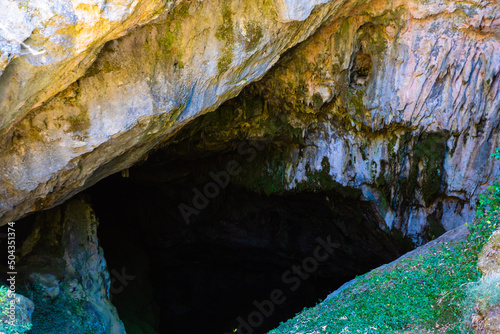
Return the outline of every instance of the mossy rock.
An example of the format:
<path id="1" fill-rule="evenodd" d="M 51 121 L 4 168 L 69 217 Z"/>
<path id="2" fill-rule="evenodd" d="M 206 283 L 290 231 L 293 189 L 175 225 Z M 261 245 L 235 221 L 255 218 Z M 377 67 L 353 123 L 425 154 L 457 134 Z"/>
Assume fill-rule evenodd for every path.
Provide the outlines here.
<path id="1" fill-rule="evenodd" d="M 488 275 L 494 273 L 500 273 L 500 229 L 492 234 L 487 243 L 484 247 L 480 255 L 478 263 L 478 267 L 484 275 Z"/>
<path id="2" fill-rule="evenodd" d="M 422 188 L 422 194 L 424 202 L 429 205 L 435 200 L 439 192 L 444 172 L 443 166 L 446 149 L 446 138 L 441 134 L 427 134 L 418 144 L 415 153 L 415 161 L 420 161 L 423 163 L 424 181 Z"/>
<path id="3" fill-rule="evenodd" d="M 25 295 L 29 297 L 35 303 L 35 310 L 32 317 L 32 322 L 33 326 L 29 333 L 36 334 L 58 334 L 62 333 L 85 334 L 103 334 L 107 333 L 106 326 L 103 321 L 95 311 L 90 303 L 83 300 L 71 298 L 67 292 L 61 292 L 54 298 L 47 297 L 41 285 L 35 284 L 35 285 L 21 289 Z"/>
<path id="4" fill-rule="evenodd" d="M 90 120 L 86 109 L 79 114 L 74 116 L 70 116 L 68 119 L 70 126 L 69 130 L 72 132 L 85 132 L 90 126 Z"/>
<path id="5" fill-rule="evenodd" d="M 263 33 L 262 28 L 257 21 L 251 20 L 245 24 L 246 38 L 246 47 L 247 51 L 251 51 L 255 49 L 258 45 L 263 36 Z"/>
<path id="6" fill-rule="evenodd" d="M 435 201 L 439 195 L 439 191 L 443 180 L 444 170 L 443 165 L 446 152 L 446 143 L 447 139 L 446 134 L 440 133 L 430 133 L 422 136 L 414 146 L 414 151 L 409 173 L 408 178 L 403 178 L 398 182 L 401 189 L 405 194 L 406 199 L 413 198 L 416 189 L 421 187 L 422 197 L 426 206 L 430 206 Z M 422 164 L 422 183 L 419 185 L 419 164 Z"/>

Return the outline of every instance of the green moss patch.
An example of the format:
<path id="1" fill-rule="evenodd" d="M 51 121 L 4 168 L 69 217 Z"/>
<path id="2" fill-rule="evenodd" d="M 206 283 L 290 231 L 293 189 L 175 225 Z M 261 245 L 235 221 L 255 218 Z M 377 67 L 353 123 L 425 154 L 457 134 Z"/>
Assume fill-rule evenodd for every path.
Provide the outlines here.
<path id="1" fill-rule="evenodd" d="M 263 33 L 262 28 L 258 23 L 257 21 L 250 21 L 245 24 L 246 38 L 246 47 L 247 51 L 251 51 L 255 49 L 262 38 L 263 37 Z"/>
<path id="2" fill-rule="evenodd" d="M 330 166 L 329 161 L 327 157 L 323 157 L 322 162 L 322 166 L 321 170 L 316 170 L 312 171 L 309 165 L 306 166 L 306 175 L 307 179 L 303 181 L 296 185 L 296 189 L 300 191 L 306 190 L 307 191 L 330 190 L 335 188 L 336 184 L 332 178 L 330 174 Z"/>
<path id="3" fill-rule="evenodd" d="M 90 120 L 87 111 L 85 111 L 87 110 L 83 111 L 79 114 L 74 116 L 70 116 L 68 119 L 70 126 L 69 130 L 72 132 L 81 132 L 85 131 L 89 128 L 90 124 Z"/>
<path id="4" fill-rule="evenodd" d="M 225 45 L 222 50 L 222 55 L 218 61 L 218 73 L 221 74 L 227 71 L 231 65 L 234 53 L 234 45 L 235 41 L 232 12 L 230 6 L 226 1 L 222 8 L 222 18 L 223 22 L 217 29 L 216 36 L 219 40 L 225 43 Z"/>
<path id="5" fill-rule="evenodd" d="M 417 144 L 413 161 L 416 164 L 422 163 L 424 176 L 422 188 L 422 193 L 424 201 L 429 206 L 437 197 L 441 184 L 444 170 L 443 166 L 446 148 L 446 138 L 441 134 L 428 134 L 421 138 Z M 412 174 L 411 182 L 415 182 L 415 173 Z M 415 164 L 413 169 L 417 168 Z"/>
<path id="6" fill-rule="evenodd" d="M 182 22 L 189 14 L 189 2 L 183 2 L 172 10 L 165 21 L 157 26 L 158 30 L 158 35 L 156 36 L 156 40 L 159 50 L 156 54 L 156 58 L 159 60 L 169 56 L 174 55 L 178 58 L 182 57 L 183 53 L 181 45 L 183 36 L 182 31 Z M 149 50 L 153 48 L 153 44 L 151 39 L 147 37 L 145 47 Z"/>
<path id="7" fill-rule="evenodd" d="M 28 318 L 23 318 L 18 314 L 16 314 L 15 320 L 9 319 L 11 301 L 14 300 L 8 293 L 10 289 L 6 286 L 2 285 L 0 288 L 0 311 L 1 315 L 0 328 L 0 333 L 5 334 L 23 334 L 27 332 L 32 328 L 32 324 L 25 321 Z M 19 308 L 19 303 L 16 303 L 16 313 L 25 311 L 20 309 Z"/>
<path id="8" fill-rule="evenodd" d="M 282 325 L 270 333 L 291 333 L 308 332 L 314 329 L 324 328 L 323 333 L 393 333 L 409 331 L 424 332 L 423 328 L 439 331 L 440 326 L 447 333 L 462 333 L 461 325 L 462 309 L 456 304 L 465 298 L 465 290 L 462 285 L 476 279 L 478 275 L 472 260 L 473 256 L 464 243 L 448 244 L 434 248 L 430 254 L 401 261 L 389 270 L 377 271 L 359 278 L 355 285 L 336 298 L 331 299 L 314 308 L 306 309 L 294 319 Z"/>

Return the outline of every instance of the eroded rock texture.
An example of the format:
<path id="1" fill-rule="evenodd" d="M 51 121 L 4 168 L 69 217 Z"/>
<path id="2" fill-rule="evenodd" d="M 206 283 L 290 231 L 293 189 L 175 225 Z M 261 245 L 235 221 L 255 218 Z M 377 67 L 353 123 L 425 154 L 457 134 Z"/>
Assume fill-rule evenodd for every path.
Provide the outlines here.
<path id="1" fill-rule="evenodd" d="M 484 275 L 488 275 L 496 273 L 500 273 L 500 230 L 498 230 L 494 233 L 493 233 L 488 242 L 484 247 L 478 261 L 478 267 Z"/>
<path id="2" fill-rule="evenodd" d="M 85 71 L 93 62 L 104 43 L 124 35 L 132 28 L 149 22 L 170 6 L 172 1 L 166 3 L 162 0 L 144 1 L 119 0 L 103 1 L 55 1 L 33 0 L 19 1 L 3 0 L 0 16 L 0 108 L 0 130 L 10 126 L 30 110 L 38 106 L 83 75 Z"/>
<path id="3" fill-rule="evenodd" d="M 126 332 L 110 299 L 111 282 L 102 248 L 98 245 L 97 234 L 98 221 L 91 207 L 85 199 L 76 197 L 63 205 L 35 216 L 28 222 L 29 232 L 20 249 L 18 262 L 19 286 L 24 286 L 28 290 L 27 296 L 35 302 L 35 310 L 33 314 L 33 333 L 105 333 L 120 334 Z"/>
<path id="4" fill-rule="evenodd" d="M 494 1 L 449 2 L 445 1 L 317 1 L 227 1 L 193 1 L 181 3 L 152 23 L 106 45 L 85 75 L 55 97 L 4 132 L 4 149 L 0 154 L 1 185 L 0 213 L 4 222 L 59 203 L 102 178 L 131 165 L 160 142 L 168 143 L 171 134 L 200 115 L 215 109 L 224 101 L 236 95 L 249 83 L 262 77 L 287 49 L 310 36 L 322 25 L 312 37 L 288 53 L 265 79 L 248 92 L 251 101 L 261 101 L 258 107 L 237 106 L 230 111 L 227 124 L 237 122 L 248 124 L 238 129 L 238 137 L 222 133 L 219 139 L 264 139 L 285 133 L 298 141 L 286 141 L 285 153 L 278 159 L 265 159 L 262 170 L 282 182 L 274 188 L 301 190 L 299 185 L 321 174 L 334 184 L 362 189 L 364 198 L 375 202 L 387 227 L 402 230 L 419 243 L 426 227 L 435 225 L 439 229 L 450 229 L 472 217 L 475 197 L 498 173 L 489 156 L 498 144 L 500 64 L 499 20 L 500 5 Z M 0 80 L 8 74 L 9 64 Z"/>
<path id="5" fill-rule="evenodd" d="M 353 11 L 348 18 L 335 20 L 323 27 L 309 40 L 299 46 L 261 82 L 257 84 L 258 96 L 263 98 L 265 108 L 275 108 L 271 113 L 284 114 L 288 122 L 303 140 L 298 147 L 283 156 L 283 161 L 272 173 L 282 173 L 283 187 L 297 190 L 297 185 L 308 180 L 315 171 L 326 171 L 337 184 L 362 189 L 365 198 L 376 202 L 389 228 L 395 227 L 412 236 L 418 243 L 426 227 L 439 224 L 447 231 L 473 218 L 475 197 L 499 174 L 491 155 L 498 144 L 500 46 L 498 38 L 498 4 L 493 2 L 477 4 L 393 2 L 390 9 L 385 2 L 371 2 Z"/>
<path id="6" fill-rule="evenodd" d="M 199 114 L 212 110 L 228 98 L 236 95 L 246 84 L 259 78 L 276 62 L 283 51 L 306 38 L 330 15 L 343 13 L 355 4 L 343 3 L 330 3 L 317 9 L 301 22 L 290 13 L 289 2 L 257 1 L 191 1 L 183 2 L 154 23 L 138 29 L 121 39 L 109 43 L 86 74 L 54 98 L 34 111 L 17 124 L 4 131 L 3 150 L 0 157 L 1 167 L 0 213 L 4 222 L 18 217 L 28 212 L 41 209 L 61 201 L 105 176 L 129 166 L 173 130 Z M 3 87 L 18 92 L 9 78 L 9 68 L 14 68 L 22 59 L 6 68 L 1 78 Z M 34 85 L 43 84 L 42 77 L 38 76 L 24 83 Z M 302 13 L 312 11 L 313 3 L 300 6 Z M 61 89 L 61 84 L 51 77 L 52 89 Z M 1 113 L 6 116 L 16 114 L 5 107 Z M 3 128 L 12 121 L 2 121 Z M 6 94 L 2 94 L 6 102 L 10 101 Z"/>

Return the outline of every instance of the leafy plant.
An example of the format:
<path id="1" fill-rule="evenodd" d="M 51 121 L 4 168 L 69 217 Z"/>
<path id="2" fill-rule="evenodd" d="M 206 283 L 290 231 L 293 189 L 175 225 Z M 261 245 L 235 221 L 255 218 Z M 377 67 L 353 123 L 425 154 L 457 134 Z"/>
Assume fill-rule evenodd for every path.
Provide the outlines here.
<path id="1" fill-rule="evenodd" d="M 493 232 L 500 227 L 500 182 L 497 181 L 489 187 L 486 193 L 479 195 L 479 203 L 476 215 L 476 220 L 473 224 L 469 226 L 471 233 L 469 238 L 474 245 L 476 251 L 479 252 Z M 491 155 L 500 160 L 500 150 L 496 148 L 496 153 Z"/>
<path id="2" fill-rule="evenodd" d="M 468 249 L 465 241 L 454 244 L 446 244 L 433 248 L 430 253 L 403 260 L 390 269 L 376 271 L 359 277 L 357 282 L 351 288 L 340 295 L 312 308 L 305 310 L 294 319 L 278 327 L 272 334 L 307 332 L 313 329 L 324 328 L 323 333 L 389 333 L 394 333 L 426 328 L 433 329 L 442 328 L 447 333 L 462 333 L 461 322 L 462 315 L 461 302 L 465 297 L 464 284 L 477 279 L 478 276 L 473 259 L 473 255 Z"/>
<path id="3" fill-rule="evenodd" d="M 500 274 L 493 274 L 482 278 L 481 280 L 476 283 L 470 285 L 467 291 L 467 298 L 465 302 L 464 312 L 467 323 L 471 322 L 472 315 L 478 310 L 487 310 L 500 304 Z"/>

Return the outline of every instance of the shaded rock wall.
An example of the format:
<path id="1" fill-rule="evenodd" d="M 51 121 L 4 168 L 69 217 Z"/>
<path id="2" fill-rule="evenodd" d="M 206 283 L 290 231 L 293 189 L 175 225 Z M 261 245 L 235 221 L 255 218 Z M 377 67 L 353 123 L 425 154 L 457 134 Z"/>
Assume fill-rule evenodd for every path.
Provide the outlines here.
<path id="1" fill-rule="evenodd" d="M 86 74 L 54 98 L 32 112 L 7 130 L 2 134 L 3 150 L 0 156 L 1 165 L 0 214 L 4 222 L 60 202 L 105 176 L 131 165 L 169 133 L 195 116 L 214 109 L 227 98 L 235 96 L 247 84 L 259 78 L 278 60 L 281 53 L 309 36 L 331 14 L 341 15 L 354 5 L 350 1 L 322 5 L 301 21 L 295 19 L 287 1 L 221 1 L 185 1 L 153 23 L 135 30 L 127 36 L 109 43 Z M 1 77 L 5 88 L 17 92 L 16 80 L 8 80 L 9 73 L 25 58 L 10 63 Z M 42 75 L 20 85 L 43 83 Z M 311 12 L 313 3 L 299 6 L 303 13 Z M 2 115 L 12 115 L 17 113 L 2 107 Z M 66 88 L 51 77 L 56 89 Z"/>
<path id="2" fill-rule="evenodd" d="M 168 143 L 173 133 L 204 113 L 214 110 L 227 99 L 236 95 L 251 82 L 261 78 L 276 63 L 284 51 L 309 37 L 321 26 L 323 27 L 313 37 L 292 50 L 258 86 L 264 109 L 274 105 L 273 113 L 288 123 L 289 135 L 301 138 L 299 146 L 287 150 L 290 156 L 282 159 L 283 189 L 296 189 L 312 173 L 327 169 L 333 183 L 362 189 L 366 199 L 376 201 L 388 228 L 397 228 L 413 236 L 418 243 L 425 227 L 433 224 L 448 230 L 473 216 L 475 196 L 497 175 L 489 156 L 498 142 L 500 96 L 499 5 L 494 1 L 471 1 L 466 3 L 427 1 L 345 1 L 307 4 L 295 1 L 193 1 L 179 4 L 152 23 L 107 44 L 87 72 L 65 90 L 4 132 L 4 150 L 0 154 L 0 220 L 5 222 L 63 201 L 106 176 L 132 165 L 160 142 Z M 256 131 L 246 131 L 248 138 L 259 139 L 276 132 L 277 128 L 267 133 L 257 130 L 261 127 L 276 127 L 277 124 L 259 124 Z M 5 70 L 2 78 L 15 66 L 16 59 Z M 238 120 L 238 110 L 228 120 Z"/>
<path id="3" fill-rule="evenodd" d="M 213 116 L 209 115 L 167 142 L 163 158 L 176 154 L 196 156 L 205 151 L 236 150 L 234 142 L 247 139 L 273 141 L 275 145 L 259 155 L 266 156 L 253 163 L 252 174 L 246 173 L 238 183 L 249 188 L 266 192 L 300 191 L 312 178 L 327 188 L 337 185 L 361 189 L 365 199 L 376 203 L 387 227 L 401 230 L 419 243 L 471 220 L 474 214 L 476 197 L 499 175 L 498 164 L 491 156 L 499 142 L 499 74 L 500 66 L 497 13 L 499 4 L 493 3 L 458 5 L 451 3 L 437 6 L 432 3 L 413 5 L 395 3 L 389 10 L 383 2 L 371 2 L 353 11 L 349 17 L 331 20 L 309 39 L 286 54 L 278 64 L 261 80 L 242 92 L 238 98 L 226 104 Z"/>
<path id="4" fill-rule="evenodd" d="M 102 250 L 99 246 L 97 238 L 98 221 L 88 202 L 81 197 L 77 197 L 57 208 L 33 216 L 25 222 L 30 231 L 18 251 L 18 287 L 24 287 L 26 294 L 36 303 L 32 319 L 33 327 L 31 333 L 110 333 L 117 334 L 126 332 L 119 318 L 115 308 L 110 301 L 110 278 Z"/>

